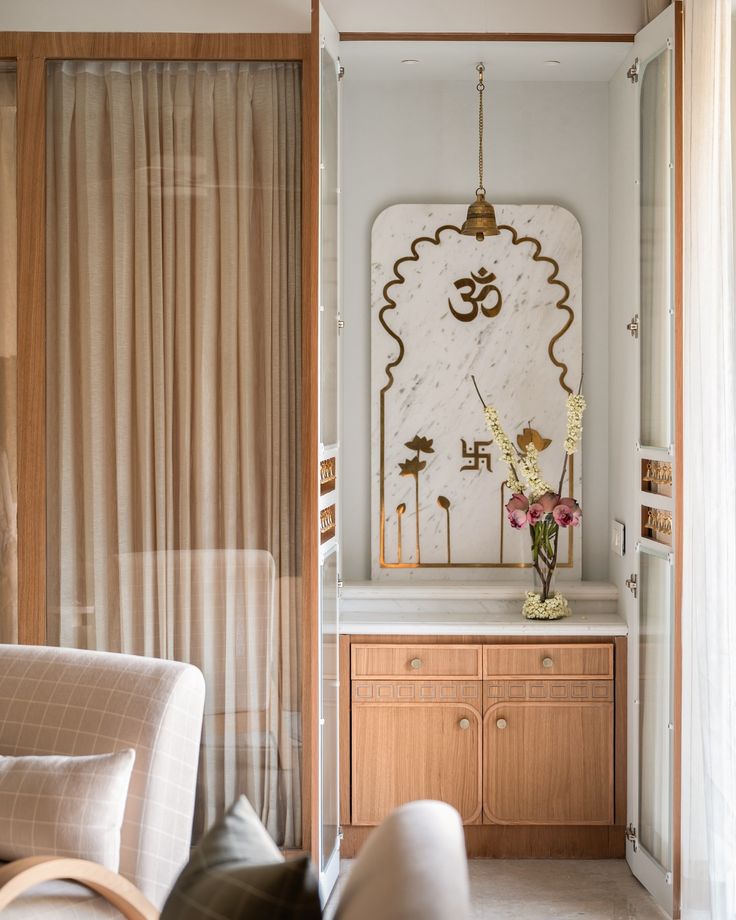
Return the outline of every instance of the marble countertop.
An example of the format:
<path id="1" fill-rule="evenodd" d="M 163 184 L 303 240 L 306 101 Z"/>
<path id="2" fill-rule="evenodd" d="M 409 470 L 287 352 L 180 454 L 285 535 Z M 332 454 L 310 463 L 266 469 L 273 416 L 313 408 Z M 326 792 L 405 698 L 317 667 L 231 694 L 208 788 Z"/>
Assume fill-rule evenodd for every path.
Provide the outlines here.
<path id="1" fill-rule="evenodd" d="M 569 600 L 573 615 L 557 621 L 531 621 L 523 618 L 520 612 L 527 585 L 516 583 L 459 583 L 453 584 L 352 582 L 343 587 L 340 608 L 340 632 L 344 634 L 369 635 L 475 635 L 479 636 L 510 635 L 570 636 L 574 635 L 619 636 L 628 634 L 627 624 L 618 612 L 618 593 L 614 585 L 595 582 L 572 582 L 558 586 Z"/>

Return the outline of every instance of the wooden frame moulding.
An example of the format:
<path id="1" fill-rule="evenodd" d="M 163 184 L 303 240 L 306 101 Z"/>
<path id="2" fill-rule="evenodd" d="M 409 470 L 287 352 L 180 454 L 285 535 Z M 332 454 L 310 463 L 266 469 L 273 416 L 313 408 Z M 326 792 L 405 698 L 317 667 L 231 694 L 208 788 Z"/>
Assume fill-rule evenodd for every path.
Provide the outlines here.
<path id="1" fill-rule="evenodd" d="M 344 32 L 340 34 L 340 41 L 403 41 L 422 42 L 426 41 L 459 42 L 553 42 L 576 43 L 590 42 L 599 43 L 611 42 L 633 44 L 635 36 L 630 33 L 552 33 L 497 32 Z"/>
<path id="2" fill-rule="evenodd" d="M 313 27 L 311 34 L 271 33 L 252 34 L 0 32 L 0 59 L 17 62 L 18 346 L 18 467 L 22 472 L 18 484 L 18 565 L 19 643 L 44 645 L 46 636 L 45 283 L 45 231 L 46 67 L 49 60 L 245 60 L 294 61 L 302 64 L 302 373 L 301 510 L 302 546 L 300 570 L 303 611 L 303 675 L 302 684 L 303 762 L 302 801 L 303 847 L 316 857 L 319 837 L 317 752 L 318 572 L 317 515 L 318 504 L 317 299 L 319 110 L 319 38 Z"/>

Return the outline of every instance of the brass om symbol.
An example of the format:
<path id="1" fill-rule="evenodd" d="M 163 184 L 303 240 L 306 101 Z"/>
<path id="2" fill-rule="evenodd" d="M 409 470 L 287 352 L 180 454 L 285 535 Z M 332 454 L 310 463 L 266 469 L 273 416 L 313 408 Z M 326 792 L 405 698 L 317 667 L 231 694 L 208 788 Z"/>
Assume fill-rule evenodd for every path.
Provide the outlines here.
<path id="1" fill-rule="evenodd" d="M 478 316 L 479 310 L 487 317 L 494 317 L 499 314 L 502 304 L 502 296 L 498 287 L 493 283 L 496 279 L 496 275 L 481 267 L 477 274 L 471 272 L 470 278 L 463 278 L 454 282 L 454 286 L 460 293 L 461 300 L 470 307 L 466 312 L 455 309 L 452 303 L 452 299 L 448 298 L 449 309 L 454 317 L 461 322 L 471 322 Z M 484 303 L 492 291 L 495 296 L 495 303 L 490 307 L 486 307 Z"/>

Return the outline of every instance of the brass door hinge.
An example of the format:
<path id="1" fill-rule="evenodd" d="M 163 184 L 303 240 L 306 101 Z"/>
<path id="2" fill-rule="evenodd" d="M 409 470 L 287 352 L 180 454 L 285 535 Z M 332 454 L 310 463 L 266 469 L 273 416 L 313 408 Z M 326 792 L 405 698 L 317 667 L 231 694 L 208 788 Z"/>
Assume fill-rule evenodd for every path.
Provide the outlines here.
<path id="1" fill-rule="evenodd" d="M 625 580 L 625 585 L 630 591 L 635 599 L 638 597 L 638 576 L 634 573 L 632 573 L 629 578 Z"/>
<path id="2" fill-rule="evenodd" d="M 626 75 L 632 84 L 638 83 L 640 70 L 640 64 L 639 59 L 640 58 L 636 57 L 632 65 L 627 69 Z"/>
<path id="3" fill-rule="evenodd" d="M 639 315 L 635 314 L 627 325 L 626 327 L 629 332 L 634 339 L 638 339 L 639 335 L 640 326 L 639 321 Z"/>

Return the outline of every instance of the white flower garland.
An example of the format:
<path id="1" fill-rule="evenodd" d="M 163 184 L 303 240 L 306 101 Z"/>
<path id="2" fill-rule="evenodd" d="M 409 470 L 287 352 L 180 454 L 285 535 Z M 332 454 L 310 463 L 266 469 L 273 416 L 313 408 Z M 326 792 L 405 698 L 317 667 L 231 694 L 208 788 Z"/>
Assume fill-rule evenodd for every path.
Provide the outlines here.
<path id="1" fill-rule="evenodd" d="M 567 399 L 567 435 L 564 444 L 564 448 L 568 456 L 574 454 L 579 444 L 583 432 L 582 419 L 586 406 L 586 402 L 582 394 L 570 394 Z"/>
<path id="2" fill-rule="evenodd" d="M 559 619 L 570 615 L 571 613 L 567 599 L 557 591 L 543 603 L 539 592 L 527 592 L 525 601 L 522 610 L 523 616 L 529 619 L 543 619 L 550 620 Z"/>
<path id="3" fill-rule="evenodd" d="M 488 429 L 492 434 L 495 442 L 498 446 L 501 453 L 501 458 L 508 470 L 508 478 L 506 484 L 513 494 L 523 492 L 523 486 L 516 476 L 514 470 L 515 453 L 512 443 L 501 426 L 497 410 L 491 406 L 486 406 L 484 412 Z"/>
<path id="4" fill-rule="evenodd" d="M 537 448 L 532 443 L 526 446 L 526 456 L 520 459 L 519 464 L 522 474 L 526 480 L 530 497 L 530 501 L 533 502 L 546 493 L 553 491 L 552 486 L 542 478 L 539 466 L 539 453 Z"/>

